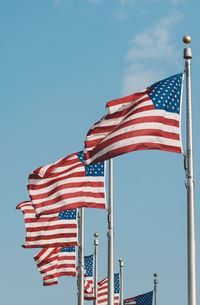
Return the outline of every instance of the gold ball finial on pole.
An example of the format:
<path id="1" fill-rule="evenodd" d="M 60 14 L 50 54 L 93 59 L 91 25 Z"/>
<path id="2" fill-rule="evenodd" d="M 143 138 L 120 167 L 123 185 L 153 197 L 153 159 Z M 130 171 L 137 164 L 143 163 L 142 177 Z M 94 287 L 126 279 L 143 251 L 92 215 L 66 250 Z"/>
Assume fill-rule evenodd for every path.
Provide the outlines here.
<path id="1" fill-rule="evenodd" d="M 98 237 L 99 235 L 96 231 L 94 234 L 94 237 Z"/>
<path id="2" fill-rule="evenodd" d="M 122 258 L 121 259 L 120 257 L 119 262 L 122 262 Z"/>
<path id="3" fill-rule="evenodd" d="M 191 37 L 189 35 L 185 35 L 183 38 L 183 42 L 186 44 L 189 44 L 191 41 Z"/>
<path id="4" fill-rule="evenodd" d="M 154 277 L 157 277 L 159 275 L 156 273 L 154 273 Z"/>

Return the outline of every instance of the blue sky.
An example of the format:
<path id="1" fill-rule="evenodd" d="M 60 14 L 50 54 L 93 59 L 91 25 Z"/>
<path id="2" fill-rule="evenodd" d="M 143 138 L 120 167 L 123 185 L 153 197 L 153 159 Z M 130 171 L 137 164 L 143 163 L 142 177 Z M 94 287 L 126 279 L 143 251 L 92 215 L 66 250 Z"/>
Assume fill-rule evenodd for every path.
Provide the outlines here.
<path id="1" fill-rule="evenodd" d="M 200 56 L 199 31 L 199 13 L 200 5 L 197 1 L 177 0 L 71 0 L 15 1 L 8 0 L 0 2 L 0 46 L 1 154 L 2 184 L 1 193 L 1 292 L 2 304 L 30 305 L 53 304 L 60 302 L 67 304 L 76 304 L 76 279 L 68 277 L 60 278 L 57 287 L 42 287 L 42 280 L 33 260 L 33 256 L 38 250 L 21 248 L 25 234 L 23 216 L 15 208 L 18 203 L 28 199 L 26 186 L 28 174 L 39 166 L 51 163 L 83 148 L 83 142 L 89 127 L 106 113 L 105 104 L 110 100 L 141 90 L 158 80 L 183 71 L 184 67 L 182 37 L 186 34 L 192 35 L 192 79 L 195 182 L 197 266 L 197 288 L 199 287 L 200 227 L 199 189 L 200 169 L 199 114 L 200 110 L 199 75 Z M 115 272 L 118 272 L 118 260 L 121 256 L 124 261 L 124 298 L 153 290 L 153 273 L 158 272 L 158 303 L 164 305 L 187 304 L 187 283 L 186 190 L 184 185 L 185 175 L 183 167 L 183 156 L 176 154 L 158 151 L 140 151 L 117 157 L 114 161 L 115 235 Z M 94 209 L 85 209 L 85 254 L 90 255 L 93 251 L 93 232 L 99 232 L 99 280 L 103 279 L 107 272 L 107 212 Z M 185 149 L 185 86 L 184 84 L 182 123 L 183 146 Z"/>

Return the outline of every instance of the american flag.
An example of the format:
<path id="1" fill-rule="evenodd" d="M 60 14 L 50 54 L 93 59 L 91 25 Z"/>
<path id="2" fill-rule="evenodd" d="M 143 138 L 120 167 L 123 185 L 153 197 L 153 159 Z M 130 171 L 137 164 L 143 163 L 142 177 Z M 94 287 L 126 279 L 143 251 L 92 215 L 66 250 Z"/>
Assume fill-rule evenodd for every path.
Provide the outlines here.
<path id="1" fill-rule="evenodd" d="M 35 261 L 38 268 L 43 278 L 43 284 L 44 286 L 55 285 L 58 283 L 58 277 L 63 276 L 76 276 L 76 255 L 75 248 L 74 246 L 72 247 L 68 247 L 60 248 L 62 247 L 52 248 L 45 248 L 41 250 L 38 254 L 34 256 Z"/>
<path id="2" fill-rule="evenodd" d="M 153 291 L 150 291 L 150 292 L 127 299 L 124 300 L 124 305 L 152 305 L 153 293 Z"/>
<path id="3" fill-rule="evenodd" d="M 108 278 L 105 278 L 105 279 L 98 283 L 98 304 L 105 305 L 109 304 L 108 303 Z M 114 274 L 114 305 L 119 305 L 119 293 L 120 289 L 119 278 L 119 272 L 118 274 Z"/>
<path id="4" fill-rule="evenodd" d="M 41 167 L 31 173 L 28 180 L 28 188 L 30 197 L 37 217 L 41 215 L 51 214 L 62 211 L 82 207 L 106 209 L 105 196 L 105 189 L 104 185 L 105 180 L 104 161 L 90 166 L 85 166 L 83 152 L 79 152 L 68 156 L 56 162 L 56 163 Z"/>
<path id="5" fill-rule="evenodd" d="M 85 272 L 84 281 L 84 299 L 87 300 L 93 300 L 95 299 L 94 292 L 94 287 L 93 270 L 93 266 L 94 256 L 92 255 L 88 256 L 85 256 L 84 259 Z"/>
<path id="6" fill-rule="evenodd" d="M 149 87 L 145 90 L 119 99 L 108 102 L 106 106 L 108 109 L 109 113 L 103 117 L 100 121 L 96 122 L 89 131 L 86 138 L 84 151 L 85 155 L 85 164 L 91 164 L 112 158 L 119 155 L 138 150 L 144 150 L 155 149 L 179 153 L 182 153 L 182 147 L 180 127 L 181 113 L 182 87 L 183 73 L 180 73 L 158 82 Z"/>
<path id="7" fill-rule="evenodd" d="M 34 209 L 30 201 L 26 201 L 19 204 L 15 207 L 23 212 L 25 222 L 26 234 L 26 241 L 23 245 L 24 248 L 34 248 L 57 247 L 65 247 L 76 246 L 78 245 L 77 230 L 77 209 L 68 210 L 58 213 L 47 215 L 43 215 L 39 218 L 36 218 Z"/>

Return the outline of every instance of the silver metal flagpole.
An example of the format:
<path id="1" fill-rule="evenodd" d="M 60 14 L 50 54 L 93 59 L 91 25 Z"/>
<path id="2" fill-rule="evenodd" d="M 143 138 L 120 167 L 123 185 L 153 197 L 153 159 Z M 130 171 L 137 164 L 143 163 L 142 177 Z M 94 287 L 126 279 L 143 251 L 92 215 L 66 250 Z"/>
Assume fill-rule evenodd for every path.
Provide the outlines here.
<path id="1" fill-rule="evenodd" d="M 94 241 L 94 247 L 95 245 L 94 250 L 95 263 L 94 274 L 94 290 L 95 300 L 93 301 L 93 305 L 98 305 L 98 240 L 96 239 Z M 94 233 L 94 237 L 98 238 L 97 237 L 100 235 L 98 233 Z"/>
<path id="2" fill-rule="evenodd" d="M 113 211 L 113 207 L 114 203 L 113 198 L 113 159 L 110 159 L 109 162 L 109 198 L 108 205 L 109 203 L 108 210 L 108 305 L 114 305 L 114 230 Z"/>
<path id="3" fill-rule="evenodd" d="M 186 44 L 186 48 L 184 48 L 185 70 L 186 74 L 186 131 L 187 137 L 186 170 L 186 177 L 187 183 L 186 181 L 187 193 L 187 240 L 188 262 L 188 305 L 196 305 L 196 268 L 195 245 L 195 222 L 194 199 L 194 189 L 193 166 L 193 154 L 192 131 L 192 110 L 191 87 L 191 61 L 192 55 L 191 48 L 188 47 L 188 45 L 191 41 L 191 36 L 184 36 L 183 41 Z"/>
<path id="4" fill-rule="evenodd" d="M 158 285 L 157 277 L 157 273 L 154 273 L 154 305 L 157 305 L 157 283 Z"/>
<path id="5" fill-rule="evenodd" d="M 124 264 L 122 258 L 119 259 L 120 273 L 120 305 L 123 305 L 123 270 Z"/>
<path id="6" fill-rule="evenodd" d="M 78 305 L 84 305 L 84 208 L 80 208 L 79 211 L 79 252 L 78 277 Z"/>

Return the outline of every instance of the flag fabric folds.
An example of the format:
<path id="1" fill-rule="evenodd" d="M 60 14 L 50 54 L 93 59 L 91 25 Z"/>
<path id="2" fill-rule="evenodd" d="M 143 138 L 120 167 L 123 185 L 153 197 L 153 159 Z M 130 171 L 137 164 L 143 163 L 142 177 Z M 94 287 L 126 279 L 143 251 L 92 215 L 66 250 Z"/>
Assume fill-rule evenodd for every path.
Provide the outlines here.
<path id="1" fill-rule="evenodd" d="M 58 282 L 58 277 L 63 276 L 76 276 L 76 255 L 75 248 L 74 246 L 72 247 L 68 247 L 60 248 L 62 247 L 52 248 L 45 248 L 43 249 L 36 255 L 34 257 L 37 267 L 41 274 L 43 278 L 43 285 L 45 286 L 56 285 Z"/>
<path id="2" fill-rule="evenodd" d="M 124 299 L 124 305 L 152 305 L 153 293 L 153 291 L 150 291 L 150 292 L 140 295 L 138 295 L 138 296 L 126 299 Z"/>
<path id="3" fill-rule="evenodd" d="M 93 300 L 95 299 L 94 292 L 94 287 L 93 270 L 93 266 L 94 256 L 92 255 L 88 256 L 85 256 L 84 259 L 85 272 L 84 281 L 84 299 L 87 300 Z"/>
<path id="4" fill-rule="evenodd" d="M 26 201 L 19 204 L 15 207 L 23 212 L 25 222 L 26 234 L 26 241 L 23 245 L 24 248 L 63 247 L 78 246 L 77 219 L 77 209 L 67 210 L 59 213 L 51 214 L 47 216 L 43 214 L 40 218 L 36 218 L 34 209 L 30 201 Z"/>
<path id="5" fill-rule="evenodd" d="M 183 73 L 180 73 L 153 84 L 145 90 L 125 97 L 108 102 L 106 106 L 109 113 L 103 117 L 100 121 L 96 122 L 89 131 L 86 138 L 84 151 L 86 164 L 91 164 L 112 158 L 119 155 L 138 150 L 144 150 L 155 149 L 179 153 L 182 153 L 181 133 L 180 129 L 182 94 L 182 87 Z"/>
<path id="6" fill-rule="evenodd" d="M 56 162 L 56 163 L 41 167 L 32 172 L 29 176 L 27 188 L 28 187 L 30 197 L 37 217 L 41 215 L 51 214 L 62 211 L 82 207 L 106 209 L 105 196 L 105 176 L 104 161 L 90 166 L 85 166 L 83 152 L 79 152 L 70 155 Z"/>
<path id="7" fill-rule="evenodd" d="M 108 303 L 108 278 L 104 278 L 101 282 L 98 283 L 98 304 L 103 305 L 107 305 Z M 119 277 L 119 273 L 115 274 L 114 275 L 114 305 L 119 305 L 119 294 L 120 290 Z"/>

